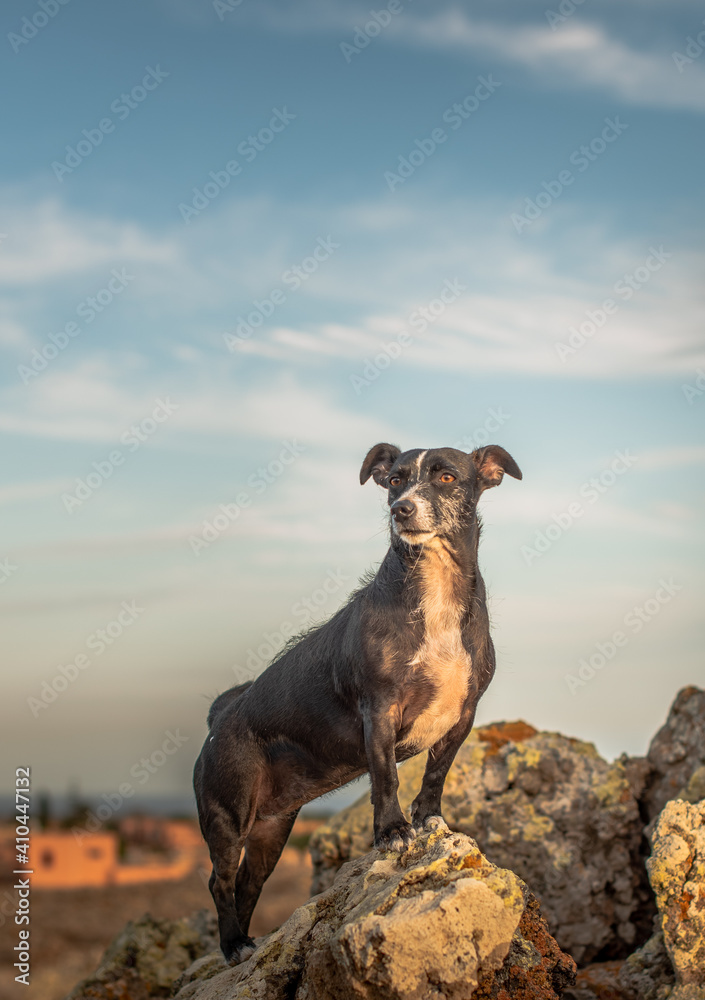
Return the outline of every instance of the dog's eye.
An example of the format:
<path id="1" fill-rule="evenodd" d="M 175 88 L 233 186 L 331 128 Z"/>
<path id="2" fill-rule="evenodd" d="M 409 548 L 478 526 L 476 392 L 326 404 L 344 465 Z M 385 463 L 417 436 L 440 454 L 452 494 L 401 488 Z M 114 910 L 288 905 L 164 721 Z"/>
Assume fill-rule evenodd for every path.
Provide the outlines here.
<path id="1" fill-rule="evenodd" d="M 393 487 L 400 485 L 401 481 L 400 477 L 396 476 L 392 476 L 389 480 L 389 485 Z"/>
<path id="2" fill-rule="evenodd" d="M 441 474 L 440 481 L 444 483 L 451 483 L 455 481 L 456 477 L 448 472 Z"/>

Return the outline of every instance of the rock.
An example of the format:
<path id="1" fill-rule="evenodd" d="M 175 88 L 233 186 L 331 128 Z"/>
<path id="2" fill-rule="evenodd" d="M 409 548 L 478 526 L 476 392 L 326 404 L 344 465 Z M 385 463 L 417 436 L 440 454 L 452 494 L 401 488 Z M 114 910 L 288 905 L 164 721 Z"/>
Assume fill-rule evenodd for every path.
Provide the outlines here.
<path id="1" fill-rule="evenodd" d="M 196 959 L 213 950 L 217 943 L 217 923 L 215 915 L 205 909 L 178 921 L 156 920 L 147 915 L 128 924 L 107 949 L 96 972 L 77 985 L 66 1000 L 145 1000 L 152 997 L 170 997 L 175 979 Z"/>
<path id="2" fill-rule="evenodd" d="M 245 962 L 202 981 L 195 966 L 185 974 L 191 981 L 177 993 L 177 1000 L 371 1000 L 547 1000 L 560 997 L 564 988 L 573 984 L 575 965 L 550 936 L 536 900 L 519 877 L 488 862 L 471 838 L 442 829 L 420 836 L 405 854 L 372 852 L 342 867 L 331 887 L 305 904 Z"/>
<path id="3" fill-rule="evenodd" d="M 674 972 L 664 944 L 663 935 L 659 926 L 650 939 L 639 949 L 626 960 L 620 972 L 619 981 L 628 1000 L 660 1000 L 670 995 L 674 982 Z"/>
<path id="4" fill-rule="evenodd" d="M 623 965 L 623 961 L 613 961 L 602 963 L 594 963 L 580 970 L 577 975 L 575 987 L 567 989 L 563 995 L 563 1000 L 626 1000 L 626 996 L 619 982 L 619 975 Z"/>
<path id="5" fill-rule="evenodd" d="M 705 765 L 700 765 L 693 773 L 685 786 L 679 792 L 676 797 L 684 800 L 692 804 L 696 804 L 705 798 Z"/>
<path id="6" fill-rule="evenodd" d="M 681 793 L 695 777 L 695 772 L 699 770 L 699 790 L 705 785 L 705 713 L 705 691 L 690 685 L 679 692 L 671 708 L 666 722 L 653 738 L 647 756 L 651 771 L 643 797 L 644 808 L 648 821 L 654 820 L 669 800 L 679 797 L 685 797 Z M 698 794 L 694 788 L 690 794 Z M 705 791 L 699 797 L 705 796 Z"/>
<path id="7" fill-rule="evenodd" d="M 647 863 L 648 874 L 656 899 L 665 946 L 675 973 L 675 987 L 671 1000 L 695 996 L 692 989 L 697 988 L 701 997 L 705 1000 L 705 802 L 691 804 L 681 800 L 668 802 L 658 819 L 653 836 L 653 852 Z"/>
<path id="8" fill-rule="evenodd" d="M 579 962 L 624 958 L 647 938 L 654 910 L 643 865 L 641 820 L 638 804 L 649 770 L 646 760 L 623 758 L 609 765 L 591 744 L 552 733 L 539 732 L 522 722 L 483 727 L 473 732 L 460 749 L 446 781 L 443 800 L 444 817 L 450 828 L 475 838 L 483 852 L 497 865 L 514 870 L 536 894 L 555 940 Z M 314 867 L 314 892 L 329 886 L 340 865 L 367 852 L 373 843 L 372 810 L 367 796 L 331 819 L 312 836 L 310 846 Z M 399 767 L 399 798 L 406 811 L 421 785 L 425 762 L 425 754 Z"/>
<path id="9" fill-rule="evenodd" d="M 653 849 L 647 867 L 658 910 L 654 934 L 644 946 L 628 958 L 620 975 L 620 981 L 631 1000 L 705 1000 L 705 799 L 695 805 L 679 799 L 668 802 L 655 823 L 652 836 Z"/>

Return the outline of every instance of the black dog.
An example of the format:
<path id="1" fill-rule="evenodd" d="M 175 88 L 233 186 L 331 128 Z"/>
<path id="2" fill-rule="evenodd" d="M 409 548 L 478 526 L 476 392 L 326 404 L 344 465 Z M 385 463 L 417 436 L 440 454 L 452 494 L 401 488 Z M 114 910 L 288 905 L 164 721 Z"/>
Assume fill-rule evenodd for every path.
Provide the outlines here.
<path id="1" fill-rule="evenodd" d="M 359 476 L 363 485 L 370 477 L 388 489 L 391 514 L 391 545 L 378 571 L 331 619 L 288 646 L 255 681 L 230 689 L 216 699 L 207 718 L 210 731 L 194 770 L 194 784 L 202 830 L 214 867 L 209 884 L 218 914 L 221 947 L 226 959 L 237 963 L 252 953 L 253 943 L 246 933 L 264 882 L 274 869 L 301 805 L 370 771 L 376 848 L 402 852 L 420 830 L 439 825 L 444 780 L 457 751 L 472 729 L 476 706 L 494 674 L 495 656 L 490 634 L 484 583 L 476 565 L 480 531 L 476 505 L 483 490 L 500 484 L 505 472 L 519 480 L 523 474 L 506 450 L 494 444 L 467 454 L 451 448 L 402 452 L 390 444 L 378 444 L 367 454 Z M 429 749 L 423 784 L 411 807 L 411 824 L 405 819 L 397 799 L 397 762 Z"/>

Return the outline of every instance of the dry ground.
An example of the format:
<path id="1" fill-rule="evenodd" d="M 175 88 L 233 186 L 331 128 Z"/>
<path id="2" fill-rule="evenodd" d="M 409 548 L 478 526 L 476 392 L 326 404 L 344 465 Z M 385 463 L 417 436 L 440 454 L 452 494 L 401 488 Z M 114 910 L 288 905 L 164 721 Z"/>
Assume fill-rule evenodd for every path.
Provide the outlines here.
<path id="1" fill-rule="evenodd" d="M 32 938 L 31 985 L 26 987 L 14 981 L 12 946 L 17 943 L 14 923 L 8 920 L 0 930 L 0 1000 L 61 1000 L 78 981 L 96 968 L 105 948 L 128 920 L 137 918 L 146 912 L 157 918 L 175 919 L 202 908 L 213 908 L 204 875 L 195 872 L 182 881 L 98 889 L 36 890 L 32 892 Z M 308 899 L 311 880 L 311 867 L 308 852 L 287 847 L 274 873 L 266 884 L 253 918 L 251 933 L 256 936 L 266 933 L 283 923 L 296 907 Z"/>

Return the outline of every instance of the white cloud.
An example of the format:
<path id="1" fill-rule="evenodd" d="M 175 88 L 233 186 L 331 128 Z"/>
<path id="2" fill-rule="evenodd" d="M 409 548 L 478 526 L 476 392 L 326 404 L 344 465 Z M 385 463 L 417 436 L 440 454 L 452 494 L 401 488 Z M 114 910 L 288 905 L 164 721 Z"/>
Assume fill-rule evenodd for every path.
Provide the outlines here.
<path id="1" fill-rule="evenodd" d="M 7 349 L 27 349 L 31 342 L 28 334 L 23 325 L 11 318 L 0 318 L 0 347 Z"/>
<path id="2" fill-rule="evenodd" d="M 578 87 L 594 87 L 608 91 L 627 103 L 657 107 L 676 107 L 705 111 L 705 70 L 697 64 L 688 67 L 690 74 L 679 74 L 670 53 L 640 52 L 613 38 L 599 25 L 582 21 L 565 23 L 555 32 L 546 26 L 536 27 L 471 19 L 463 10 L 454 7 L 426 18 L 410 17 L 397 19 L 390 27 L 390 33 L 403 41 L 411 41 L 420 46 L 456 50 L 481 51 L 495 55 L 499 59 L 525 67 L 545 84 L 563 87 L 569 82 Z"/>
<path id="3" fill-rule="evenodd" d="M 557 277 L 554 293 L 516 292 L 511 296 L 466 293 L 423 333 L 405 326 L 405 315 L 367 316 L 356 327 L 327 324 L 306 331 L 278 328 L 242 343 L 241 351 L 278 361 L 305 364 L 312 355 L 349 361 L 351 374 L 364 375 L 363 361 L 385 354 L 386 346 L 406 327 L 414 342 L 403 348 L 392 364 L 444 371 L 514 371 L 526 374 L 572 377 L 632 377 L 641 375 L 690 372 L 705 363 L 705 353 L 697 300 L 675 294 L 681 280 L 670 282 L 664 274 L 664 287 L 659 293 L 643 290 L 598 328 L 586 316 L 600 307 L 610 288 L 606 288 L 600 298 L 564 292 Z M 584 324 L 589 333 L 571 347 L 571 328 Z M 560 354 L 557 345 L 565 345 L 566 350 Z"/>
<path id="4" fill-rule="evenodd" d="M 25 389 L 20 380 L 0 398 L 0 423 L 7 431 L 24 429 L 55 436 L 106 437 L 106 407 L 121 422 L 139 415 L 148 399 L 136 390 L 125 395 L 121 409 L 113 398 L 115 375 L 123 375 L 139 386 L 139 368 L 151 365 L 154 351 L 163 370 L 162 348 L 182 372 L 173 376 L 174 392 L 198 370 L 200 377 L 222 381 L 222 410 L 217 415 L 206 393 L 193 403 L 193 419 L 206 428 L 268 426 L 267 393 L 247 396 L 251 420 L 232 399 L 231 374 L 259 359 L 309 366 L 343 362 L 351 375 L 405 328 L 415 339 L 394 364 L 439 371 L 509 371 L 560 377 L 629 377 L 669 373 L 689 374 L 705 363 L 702 329 L 702 254 L 669 245 L 671 256 L 627 302 L 617 298 L 618 312 L 586 337 L 584 345 L 562 363 L 555 348 L 607 298 L 622 275 L 643 265 L 651 249 L 636 240 L 616 239 L 605 221 L 587 218 L 572 204 L 551 206 L 541 244 L 512 232 L 508 206 L 460 200 L 441 204 L 408 198 L 389 211 L 387 199 L 337 207 L 298 205 L 283 210 L 268 202 L 228 202 L 213 207 L 198 235 L 177 226 L 160 235 L 107 219 L 94 219 L 57 205 L 15 210 L 17 226 L 32 235 L 14 264 L 3 262 L 7 278 L 15 272 L 21 277 L 18 297 L 2 309 L 5 345 L 22 365 L 30 365 L 32 344 L 27 329 L 34 330 L 34 345 L 40 348 L 47 330 L 59 329 L 72 313 L 64 304 L 94 291 L 96 260 L 104 270 L 130 251 L 141 258 L 140 280 L 95 323 L 113 329 L 121 353 L 87 328 Z M 296 238 L 304 218 L 321 233 L 332 232 L 342 245 L 299 291 L 287 290 L 285 306 L 230 354 L 221 337 L 259 299 L 281 285 L 282 272 L 303 255 Z M 424 333 L 408 326 L 414 308 L 427 306 L 446 281 L 458 278 L 467 289 Z M 46 285 L 67 253 L 67 233 L 77 248 L 58 289 Z M 318 415 L 309 400 L 290 398 L 295 412 L 307 413 L 318 427 Z M 139 342 L 131 335 L 134 327 L 149 331 Z M 94 417 L 75 423 L 81 406 Z M 468 240 L 467 231 L 484 233 L 482 240 Z M 228 234 L 236 230 L 242 236 L 235 246 Z M 417 233 L 429 236 L 420 248 Z"/>
<path id="5" fill-rule="evenodd" d="M 11 252 L 0 253 L 0 285 L 33 285 L 75 274 L 88 273 L 116 262 L 166 263 L 175 261 L 176 247 L 171 241 L 148 236 L 143 229 L 130 222 L 119 223 L 109 217 L 100 217 L 69 211 L 58 198 L 47 198 L 32 205 L 7 203 L 3 211 L 4 224 L 12 239 Z"/>
<path id="6" fill-rule="evenodd" d="M 522 483 L 521 490 L 504 492 L 501 501 L 488 498 L 484 501 L 486 509 L 486 521 L 506 527 L 527 525 L 525 544 L 533 544 L 534 532 L 554 523 L 554 515 L 562 515 L 576 502 L 580 504 L 584 514 L 571 519 L 571 531 L 584 532 L 610 530 L 668 537 L 683 537 L 687 530 L 688 511 L 681 507 L 677 517 L 665 516 L 663 509 L 654 510 L 639 508 L 618 501 L 606 493 L 591 501 L 575 491 L 541 489 Z"/>
<path id="7" fill-rule="evenodd" d="M 652 449 L 642 453 L 635 468 L 641 471 L 658 471 L 693 465 L 700 465 L 705 464 L 705 446 L 677 446 Z"/>
<path id="8" fill-rule="evenodd" d="M 48 497 L 54 497 L 63 490 L 69 489 L 72 484 L 69 478 L 57 478 L 56 479 L 14 483 L 0 486 L 0 504 L 24 503 L 30 501 L 44 499 Z"/>
<path id="9" fill-rule="evenodd" d="M 396 43 L 460 53 L 472 52 L 494 58 L 501 64 L 518 66 L 527 71 L 542 85 L 562 90 L 567 86 L 605 91 L 628 104 L 662 108 L 682 108 L 697 111 L 705 111 L 705 68 L 698 63 L 686 66 L 687 72 L 679 73 L 672 57 L 672 48 L 678 48 L 677 41 L 656 51 L 641 51 L 614 37 L 596 20 L 588 21 L 585 15 L 567 19 L 553 32 L 541 11 L 533 23 L 526 23 L 526 11 L 518 7 L 513 22 L 511 9 L 493 21 L 470 17 L 459 5 L 452 3 L 437 7 L 428 15 L 407 8 L 370 42 L 374 45 Z M 350 41 L 356 28 L 370 19 L 369 6 L 310 1 L 289 8 L 263 3 L 249 15 L 269 29 L 297 33 L 339 33 L 338 42 Z M 591 12 L 594 18 L 609 18 L 610 8 L 606 5 Z M 655 23 L 653 33 L 656 37 L 663 34 L 662 24 Z M 681 6 L 685 11 L 691 5 L 687 0 Z M 685 31 L 680 50 L 686 46 Z"/>
<path id="10" fill-rule="evenodd" d="M 119 358 L 85 360 L 73 368 L 47 372 L 24 387 L 14 386 L 0 393 L 0 430 L 60 440 L 117 442 L 123 431 L 150 415 L 158 399 L 166 395 L 177 408 L 158 435 L 160 441 L 172 434 L 194 433 L 209 436 L 270 440 L 275 443 L 294 438 L 306 445 L 335 447 L 341 440 L 375 440 L 384 422 L 345 407 L 323 388 L 307 388 L 291 373 L 253 383 L 234 373 L 219 357 L 210 367 L 210 385 L 206 389 L 194 383 L 190 371 L 153 381 L 148 373 L 140 375 L 119 363 Z"/>

